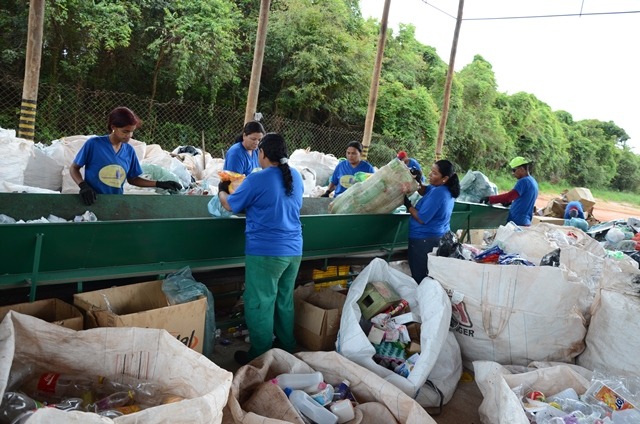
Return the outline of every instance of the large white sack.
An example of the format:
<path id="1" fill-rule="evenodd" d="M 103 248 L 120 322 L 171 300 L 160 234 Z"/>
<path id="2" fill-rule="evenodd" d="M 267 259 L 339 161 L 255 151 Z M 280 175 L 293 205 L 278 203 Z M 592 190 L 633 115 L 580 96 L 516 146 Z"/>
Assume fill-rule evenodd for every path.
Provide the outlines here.
<path id="1" fill-rule="evenodd" d="M 632 375 L 640 377 L 640 369 L 637 355 L 638 337 L 638 319 L 640 315 L 640 270 L 635 269 L 625 262 L 620 262 L 614 259 L 606 259 L 603 273 L 602 286 L 593 304 L 591 321 L 586 336 L 586 347 L 584 351 L 577 359 L 577 364 L 593 370 L 602 370 L 614 375 Z"/>
<path id="2" fill-rule="evenodd" d="M 372 424 L 404 423 L 409 424 L 435 424 L 435 422 L 422 407 L 392 384 L 335 352 L 300 352 L 292 355 L 282 350 L 273 348 L 238 370 L 234 377 L 228 402 L 224 410 L 223 424 L 282 424 L 287 423 L 304 424 L 280 387 L 268 381 L 282 373 L 310 373 L 316 371 L 321 372 L 325 382 L 335 385 L 346 379 L 350 382 L 350 388 L 359 404 L 355 407 L 356 418 L 349 422 Z"/>
<path id="3" fill-rule="evenodd" d="M 0 137 L 0 181 L 5 181 L 20 185 L 24 185 L 24 172 L 27 166 L 29 159 L 33 155 L 34 143 L 28 140 L 12 137 Z M 4 190 L 4 187 L 0 187 L 0 190 Z"/>
<path id="4" fill-rule="evenodd" d="M 192 181 L 191 178 L 192 177 L 186 166 L 178 159 L 174 157 L 173 158 L 169 152 L 163 150 L 157 145 L 148 145 L 146 148 L 145 158 L 141 161 L 141 164 L 151 164 L 161 166 L 177 176 L 184 187 L 188 187 Z"/>
<path id="5" fill-rule="evenodd" d="M 517 253 L 538 265 L 543 257 L 556 248 L 564 248 L 572 246 L 600 257 L 605 257 L 605 252 L 600 243 L 578 228 L 566 226 L 561 226 L 545 223 L 529 227 L 519 227 L 515 229 L 512 225 L 500 226 L 497 231 L 493 244 L 498 245 L 507 253 Z"/>
<path id="6" fill-rule="evenodd" d="M 479 202 L 484 197 L 498 194 L 497 186 L 488 179 L 482 172 L 478 171 L 469 170 L 460 181 L 460 194 L 457 200 L 467 202 Z"/>
<path id="7" fill-rule="evenodd" d="M 384 259 L 374 258 L 359 274 L 350 286 L 343 308 L 336 346 L 336 351 L 351 360 L 370 370 L 399 388 L 411 397 L 415 397 L 425 383 L 437 360 L 449 332 L 451 312 L 446 294 L 437 282 L 427 278 L 419 285 L 409 276 L 393 268 Z M 373 359 L 375 349 L 359 324 L 362 314 L 357 302 L 364 292 L 367 282 L 384 281 L 397 292 L 401 298 L 407 300 L 411 311 L 419 316 L 421 323 L 420 345 L 422 350 L 419 358 L 413 369 L 407 378 L 403 377 L 389 369 L 377 364 Z"/>
<path id="8" fill-rule="evenodd" d="M 315 172 L 317 184 L 323 186 L 327 186 L 335 168 L 340 161 L 334 156 L 315 151 L 310 151 L 310 149 L 297 149 L 290 155 L 289 160 L 290 166 L 294 166 L 298 169 L 309 168 Z"/>
<path id="9" fill-rule="evenodd" d="M 337 214 L 378 213 L 389 213 L 403 204 L 405 195 L 410 195 L 418 189 L 417 183 L 405 164 L 395 157 L 386 165 L 362 182 L 355 183 L 331 202 L 329 206 L 330 213 Z"/>
<path id="10" fill-rule="evenodd" d="M 531 371 L 512 375 L 505 367 L 495 362 L 487 361 L 474 361 L 473 365 L 477 384 L 483 396 L 483 400 L 479 408 L 480 419 L 483 424 L 530 424 L 518 397 L 512 389 L 522 386 L 543 392 L 547 397 L 558 393 L 567 388 L 573 388 L 579 395 L 584 394 L 591 384 L 591 371 L 574 365 L 557 364 L 546 368 L 532 369 Z"/>
<path id="11" fill-rule="evenodd" d="M 132 424 L 137 423 L 221 423 L 222 411 L 227 401 L 232 379 L 231 373 L 219 367 L 204 356 L 188 348 L 165 330 L 128 327 L 99 328 L 77 332 L 36 318 L 11 311 L 0 324 L 0 395 L 4 393 L 13 359 L 34 364 L 38 368 L 70 374 L 109 375 L 123 373 L 154 381 L 172 390 L 175 394 L 187 400 L 146 409 L 134 414 L 121 416 L 112 420 L 91 413 L 77 412 L 69 413 L 50 408 L 39 409 L 27 422 L 36 424 L 99 423 Z"/>
<path id="12" fill-rule="evenodd" d="M 56 150 L 49 147 L 51 146 L 45 146 L 40 143 L 34 144 L 33 154 L 29 159 L 24 174 L 24 184 L 28 186 L 41 188 L 60 192 L 62 185 L 62 175 L 63 165 L 57 163 L 52 156 Z"/>
<path id="13" fill-rule="evenodd" d="M 427 381 L 424 386 L 420 389 L 415 399 L 422 407 L 438 407 L 441 405 L 446 405 L 452 398 L 457 388 L 463 370 L 460 347 L 453 332 L 449 331 L 435 364 L 428 376 Z"/>
<path id="14" fill-rule="evenodd" d="M 525 365 L 533 361 L 548 361 L 571 362 L 584 348 L 584 337 L 586 333 L 586 322 L 580 308 L 581 302 L 590 293 L 586 285 L 566 280 L 565 271 L 556 267 L 483 264 L 429 254 L 429 275 L 439 281 L 451 299 L 456 336 L 460 345 L 464 365 L 470 368 L 474 360 L 489 360 L 505 364 Z"/>

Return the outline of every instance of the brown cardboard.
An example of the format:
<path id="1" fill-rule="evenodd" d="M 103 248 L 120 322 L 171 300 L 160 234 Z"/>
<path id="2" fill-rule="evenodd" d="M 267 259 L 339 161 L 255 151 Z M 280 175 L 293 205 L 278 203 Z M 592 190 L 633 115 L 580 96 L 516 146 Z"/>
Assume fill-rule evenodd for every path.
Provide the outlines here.
<path id="1" fill-rule="evenodd" d="M 164 329 L 186 345 L 198 352 L 202 353 L 204 338 L 205 318 L 208 301 L 204 298 L 181 304 L 169 305 L 166 297 L 162 290 L 162 280 L 153 281 L 88 292 L 74 295 L 74 304 L 85 313 L 85 328 L 104 327 L 136 327 Z"/>
<path id="2" fill-rule="evenodd" d="M 39 318 L 50 323 L 74 330 L 83 330 L 83 318 L 82 314 L 78 308 L 59 299 L 46 299 L 37 301 L 0 307 L 0 322 L 12 310 L 23 314 Z"/>
<path id="3" fill-rule="evenodd" d="M 553 224 L 563 226 L 565 220 L 562 218 L 547 216 L 540 216 L 534 215 L 532 219 L 532 224 L 536 224 L 543 223 Z"/>
<path id="4" fill-rule="evenodd" d="M 420 338 L 421 324 L 419 323 L 410 323 L 405 325 L 409 334 L 410 339 L 418 343 L 420 342 Z"/>
<path id="5" fill-rule="evenodd" d="M 547 205 L 544 209 L 542 215 L 545 216 L 556 217 L 563 218 L 567 203 L 561 199 L 556 198 L 549 201 Z"/>
<path id="6" fill-rule="evenodd" d="M 568 201 L 579 201 L 582 205 L 585 212 L 591 210 L 596 203 L 591 192 L 588 188 L 581 187 L 577 187 L 568 191 L 565 196 Z"/>
<path id="7" fill-rule="evenodd" d="M 311 285 L 297 288 L 294 292 L 295 315 L 294 330 L 298 344 L 311 351 L 330 351 L 334 350 L 340 323 L 341 315 L 346 296 L 340 293 L 330 289 L 315 291 Z"/>

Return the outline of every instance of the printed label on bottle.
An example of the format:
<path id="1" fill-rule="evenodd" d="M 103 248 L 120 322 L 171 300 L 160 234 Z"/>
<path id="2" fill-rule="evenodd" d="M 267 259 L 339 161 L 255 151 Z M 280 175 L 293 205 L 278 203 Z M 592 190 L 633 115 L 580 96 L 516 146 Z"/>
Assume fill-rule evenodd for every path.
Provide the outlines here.
<path id="1" fill-rule="evenodd" d="M 61 374 L 57 373 L 45 373 L 40 376 L 38 381 L 37 388 L 40 391 L 46 393 L 55 393 L 56 388 L 58 380 Z"/>
<path id="2" fill-rule="evenodd" d="M 595 394 L 594 397 L 608 406 L 614 410 L 618 410 L 633 409 L 634 407 L 631 403 L 627 402 L 624 398 L 619 395 L 613 390 L 604 384 Z"/>

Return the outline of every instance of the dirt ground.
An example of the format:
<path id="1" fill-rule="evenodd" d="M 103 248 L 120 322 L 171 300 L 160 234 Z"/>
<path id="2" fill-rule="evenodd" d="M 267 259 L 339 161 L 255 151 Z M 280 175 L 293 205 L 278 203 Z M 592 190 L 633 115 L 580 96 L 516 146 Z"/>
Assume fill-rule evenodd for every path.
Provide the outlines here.
<path id="1" fill-rule="evenodd" d="M 595 198 L 596 203 L 593 210 L 593 216 L 599 221 L 604 222 L 619 219 L 625 219 L 631 217 L 640 217 L 640 208 L 629 204 L 605 201 Z M 559 197 L 559 195 L 555 196 L 541 193 L 538 197 L 536 203 L 536 207 L 540 209 L 544 208 L 550 200 Z"/>

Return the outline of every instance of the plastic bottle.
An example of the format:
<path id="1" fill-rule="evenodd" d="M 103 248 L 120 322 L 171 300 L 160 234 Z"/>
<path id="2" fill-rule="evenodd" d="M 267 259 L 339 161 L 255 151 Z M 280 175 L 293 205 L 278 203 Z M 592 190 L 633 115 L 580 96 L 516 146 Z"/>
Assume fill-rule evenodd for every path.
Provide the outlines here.
<path id="1" fill-rule="evenodd" d="M 317 390 L 318 385 L 324 381 L 323 376 L 321 372 L 315 372 L 311 373 L 306 373 L 302 374 L 292 373 L 286 373 L 278 375 L 277 377 L 271 380 L 271 382 L 278 385 L 283 390 L 288 387 L 295 390 L 300 390 L 310 388 Z"/>
<path id="2" fill-rule="evenodd" d="M 88 406 L 87 410 L 94 411 L 101 411 L 105 410 L 112 409 L 123 406 L 133 403 L 134 399 L 134 391 L 130 390 L 128 391 L 116 392 L 109 395 L 103 398 Z"/>
<path id="3" fill-rule="evenodd" d="M 17 424 L 25 422 L 32 413 L 38 408 L 44 407 L 41 403 L 22 393 L 12 392 L 7 391 L 4 394 L 0 403 L 0 424 Z"/>
<path id="4" fill-rule="evenodd" d="M 329 384 L 323 382 L 318 385 L 317 389 L 309 393 L 312 398 L 322 406 L 326 406 L 333 401 L 334 392 L 334 388 Z"/>
<path id="5" fill-rule="evenodd" d="M 119 391 L 125 391 L 133 390 L 134 396 L 136 402 L 147 405 L 158 405 L 161 401 L 163 390 L 158 384 L 145 379 L 140 379 L 132 376 L 121 374 L 98 377 L 98 383 L 102 385 L 101 390 L 107 393 L 111 393 Z"/>
<path id="6" fill-rule="evenodd" d="M 53 372 L 39 373 L 29 380 L 21 387 L 21 391 L 38 400 L 50 403 L 55 403 L 69 397 L 78 397 L 83 399 L 87 403 L 93 402 L 92 385 L 92 381 L 88 378 L 84 376 L 63 374 Z"/>
<path id="7" fill-rule="evenodd" d="M 330 411 L 335 414 L 338 418 L 338 423 L 342 424 L 354 419 L 355 417 L 355 413 L 353 405 L 349 399 L 344 399 L 332 403 L 329 407 Z"/>
<path id="8" fill-rule="evenodd" d="M 338 417 L 330 411 L 319 404 L 314 400 L 305 392 L 301 390 L 293 390 L 289 396 L 291 403 L 305 416 L 317 424 L 336 424 L 338 421 Z"/>
<path id="9" fill-rule="evenodd" d="M 333 401 L 337 401 L 349 398 L 351 394 L 350 389 L 350 382 L 347 380 L 343 380 L 339 385 L 334 388 L 334 392 Z"/>

